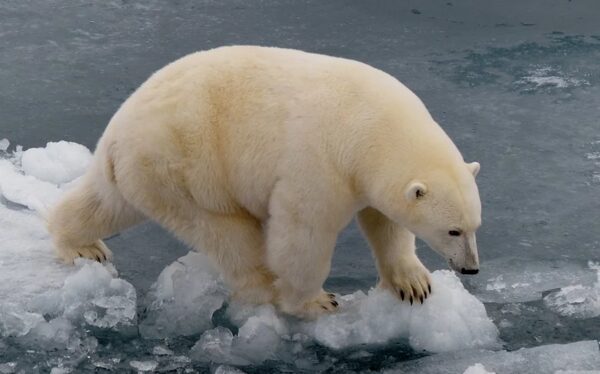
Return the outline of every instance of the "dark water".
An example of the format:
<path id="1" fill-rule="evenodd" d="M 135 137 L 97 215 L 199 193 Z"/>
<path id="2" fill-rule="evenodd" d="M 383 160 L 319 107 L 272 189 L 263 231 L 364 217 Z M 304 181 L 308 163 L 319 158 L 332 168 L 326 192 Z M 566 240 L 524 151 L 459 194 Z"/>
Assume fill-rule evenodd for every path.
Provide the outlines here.
<path id="1" fill-rule="evenodd" d="M 478 234 L 482 266 L 480 275 L 467 279 L 465 284 L 474 292 L 505 271 L 501 264 L 510 263 L 513 269 L 541 263 L 539 272 L 562 274 L 569 265 L 585 269 L 587 261 L 600 262 L 600 63 L 600 3 L 593 1 L 522 1 L 484 2 L 474 1 L 304 1 L 220 1 L 11 1 L 0 2 L 0 136 L 27 148 L 62 139 L 93 146 L 119 104 L 156 69 L 189 52 L 230 44 L 254 44 L 287 47 L 357 59 L 391 73 L 417 93 L 468 159 L 483 164 L 478 179 L 483 205 L 483 225 Z M 489 299 L 486 306 L 496 325 L 507 319 L 500 336 L 508 349 L 600 339 L 600 318 L 576 319 L 553 313 L 539 299 L 521 302 L 524 312 L 517 314 L 506 313 L 506 301 Z M 108 240 L 122 277 L 133 283 L 142 297 L 165 266 L 188 251 L 158 227 L 147 223 Z M 372 258 L 354 223 L 340 235 L 331 275 L 326 285 L 332 290 L 345 293 L 371 287 L 377 280 Z M 347 359 L 345 354 L 316 348 L 317 356 L 325 362 L 337 357 L 339 363 L 321 367 L 332 372 L 381 370 L 421 355 L 400 343 L 374 349 L 375 354 L 365 358 Z M 119 350 L 122 356 L 147 349 L 142 340 L 115 341 L 100 338 L 99 356 Z M 445 267 L 444 262 L 424 246 L 419 253 L 431 270 Z M 250 373 L 284 368 L 268 361 L 263 368 L 243 369 Z M 28 353 L 22 359 L 32 362 L 46 360 L 44 354 Z M 172 346 L 188 347 L 195 341 L 182 338 Z M 94 369 L 83 357 L 80 369 Z M 5 347 L 8 355 L 16 354 L 17 348 Z M 549 285 L 545 292 L 563 285 Z M 547 261 L 561 261 L 546 267 Z"/>

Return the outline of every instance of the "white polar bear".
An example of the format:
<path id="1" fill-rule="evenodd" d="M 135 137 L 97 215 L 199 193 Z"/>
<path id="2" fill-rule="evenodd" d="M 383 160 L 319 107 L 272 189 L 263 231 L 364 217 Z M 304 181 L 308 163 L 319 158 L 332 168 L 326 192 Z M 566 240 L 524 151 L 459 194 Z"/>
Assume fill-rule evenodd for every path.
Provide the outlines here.
<path id="1" fill-rule="evenodd" d="M 233 297 L 254 303 L 274 302 L 286 313 L 311 318 L 336 309 L 335 297 L 321 289 L 328 274 L 337 234 L 356 216 L 373 249 L 382 287 L 388 288 L 404 300 L 423 301 L 431 291 L 429 273 L 415 254 L 415 234 L 448 259 L 452 268 L 474 274 L 479 265 L 474 231 L 480 226 L 481 205 L 475 179 L 479 167 L 477 163 L 466 164 L 454 144 L 433 119 L 417 96 L 389 74 L 355 61 L 285 49 L 248 46 L 232 46 L 191 54 L 159 70 L 128 98 L 113 117 L 97 145 L 93 162 L 79 185 L 70 191 L 49 214 L 48 226 L 60 257 L 69 262 L 80 256 L 103 261 L 112 255 L 100 239 L 148 218 L 157 221 L 190 246 L 211 256 L 233 290 Z"/>

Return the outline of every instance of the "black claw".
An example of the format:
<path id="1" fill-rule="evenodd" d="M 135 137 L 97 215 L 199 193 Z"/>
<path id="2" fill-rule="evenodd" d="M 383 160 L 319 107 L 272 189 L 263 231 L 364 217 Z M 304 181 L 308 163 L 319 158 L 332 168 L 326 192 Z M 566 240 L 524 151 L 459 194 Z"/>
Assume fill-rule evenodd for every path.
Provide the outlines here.
<path id="1" fill-rule="evenodd" d="M 430 295 L 431 293 L 431 285 L 428 285 L 428 289 Z"/>
<path id="2" fill-rule="evenodd" d="M 96 255 L 95 257 L 98 263 L 99 261 L 101 264 L 102 261 L 99 255 Z"/>
<path id="3" fill-rule="evenodd" d="M 321 308 L 325 310 L 328 310 L 327 307 L 326 307 L 322 305 L 321 304 Z"/>
<path id="4" fill-rule="evenodd" d="M 400 292 L 401 299 L 403 302 L 404 299 L 404 293 L 401 289 Z"/>
<path id="5" fill-rule="evenodd" d="M 413 298 L 411 295 L 410 300 L 410 304 L 413 305 Z"/>
<path id="6" fill-rule="evenodd" d="M 331 304 L 335 307 L 337 307 L 339 305 L 337 301 L 333 300 L 332 299 Z"/>
<path id="7" fill-rule="evenodd" d="M 330 299 L 335 299 L 335 294 L 331 293 L 326 294 L 328 295 Z"/>
<path id="8" fill-rule="evenodd" d="M 421 295 L 420 300 L 421 304 L 423 304 L 424 300 L 424 299 Z"/>

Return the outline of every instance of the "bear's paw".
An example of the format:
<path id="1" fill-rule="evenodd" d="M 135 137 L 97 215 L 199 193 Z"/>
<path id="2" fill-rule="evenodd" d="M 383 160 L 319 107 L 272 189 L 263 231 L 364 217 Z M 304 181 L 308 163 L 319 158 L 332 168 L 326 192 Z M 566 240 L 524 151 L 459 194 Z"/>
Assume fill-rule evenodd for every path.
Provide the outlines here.
<path id="1" fill-rule="evenodd" d="M 421 262 L 417 258 L 416 261 L 405 261 L 395 266 L 392 273 L 382 278 L 379 287 L 389 290 L 403 301 L 408 301 L 411 305 L 416 302 L 423 303 L 431 293 L 431 282 L 430 273 Z"/>
<path id="2" fill-rule="evenodd" d="M 112 257 L 112 253 L 108 247 L 100 240 L 96 240 L 95 242 L 89 245 L 77 246 L 68 246 L 62 245 L 57 248 L 58 255 L 66 264 L 73 264 L 76 258 L 82 257 L 96 261 L 101 262 L 109 261 Z"/>

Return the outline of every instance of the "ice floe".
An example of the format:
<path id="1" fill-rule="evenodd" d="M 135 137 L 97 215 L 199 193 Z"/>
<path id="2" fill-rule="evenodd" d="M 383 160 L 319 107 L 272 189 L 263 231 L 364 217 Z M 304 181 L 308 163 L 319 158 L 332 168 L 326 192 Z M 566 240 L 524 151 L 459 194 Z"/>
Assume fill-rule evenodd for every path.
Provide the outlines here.
<path id="1" fill-rule="evenodd" d="M 531 348 L 524 348 L 513 352 L 501 351 L 472 350 L 438 354 L 411 361 L 403 362 L 391 370 L 385 372 L 389 374 L 397 373 L 442 374 L 449 374 L 462 373 L 471 368 L 477 363 L 483 366 L 488 371 L 505 374 L 536 373 L 555 373 L 561 370 L 598 370 L 600 366 L 600 353 L 597 341 L 582 341 L 568 344 L 557 344 L 547 345 Z"/>
<path id="2" fill-rule="evenodd" d="M 589 267 L 597 272 L 597 282 L 590 286 L 578 285 L 564 287 L 557 291 L 551 293 L 544 297 L 544 302 L 546 306 L 555 312 L 564 316 L 579 318 L 591 318 L 600 316 L 600 264 L 590 262 Z"/>
<path id="3" fill-rule="evenodd" d="M 195 252 L 191 252 L 163 270 L 151 290 L 147 302 L 148 306 L 145 317 L 140 326 L 140 333 L 147 338 L 160 338 L 183 335 L 196 335 L 212 327 L 211 319 L 214 312 L 222 307 L 228 295 L 226 287 L 206 256 Z"/>
<path id="4" fill-rule="evenodd" d="M 464 280 L 469 289 L 482 301 L 503 303 L 524 302 L 542 299 L 543 292 L 564 287 L 578 285 L 592 285 L 596 279 L 596 272 L 584 264 L 561 260 L 546 260 L 528 261 L 517 258 L 501 258 L 484 262 L 479 275 Z"/>

